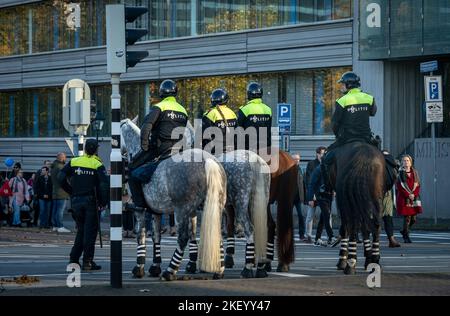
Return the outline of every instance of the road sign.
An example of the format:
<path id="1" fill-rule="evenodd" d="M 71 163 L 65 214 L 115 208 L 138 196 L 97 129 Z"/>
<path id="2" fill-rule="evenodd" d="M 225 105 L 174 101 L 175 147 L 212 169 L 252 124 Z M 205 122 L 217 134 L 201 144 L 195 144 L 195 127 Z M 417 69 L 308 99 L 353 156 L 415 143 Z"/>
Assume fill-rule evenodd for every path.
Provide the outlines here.
<path id="1" fill-rule="evenodd" d="M 421 63 L 420 64 L 420 72 L 423 73 L 427 73 L 435 71 L 439 70 L 438 69 L 438 61 L 434 60 L 436 61 L 432 61 Z"/>
<path id="2" fill-rule="evenodd" d="M 291 124 L 291 104 L 281 103 L 279 103 L 277 108 L 278 110 L 278 125 L 281 126 L 286 125 L 290 126 Z"/>
<path id="3" fill-rule="evenodd" d="M 279 133 L 282 134 L 287 134 L 291 132 L 291 126 L 289 125 L 280 125 L 279 128 Z"/>
<path id="4" fill-rule="evenodd" d="M 442 77 L 440 76 L 425 76 L 425 101 L 428 102 L 442 102 Z"/>
<path id="5" fill-rule="evenodd" d="M 443 102 L 427 102 L 426 105 L 426 115 L 427 123 L 442 123 L 443 121 Z"/>

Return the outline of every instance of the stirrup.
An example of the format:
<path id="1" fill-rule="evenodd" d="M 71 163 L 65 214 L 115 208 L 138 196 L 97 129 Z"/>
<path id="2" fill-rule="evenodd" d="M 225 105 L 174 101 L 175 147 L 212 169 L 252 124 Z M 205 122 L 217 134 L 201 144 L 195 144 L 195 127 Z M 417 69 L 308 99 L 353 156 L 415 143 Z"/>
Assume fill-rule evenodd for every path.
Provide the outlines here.
<path id="1" fill-rule="evenodd" d="M 142 212 L 147 211 L 148 211 L 148 208 L 144 207 L 140 207 L 135 205 L 134 203 L 130 203 L 126 202 L 125 205 L 125 209 L 132 211 Z"/>

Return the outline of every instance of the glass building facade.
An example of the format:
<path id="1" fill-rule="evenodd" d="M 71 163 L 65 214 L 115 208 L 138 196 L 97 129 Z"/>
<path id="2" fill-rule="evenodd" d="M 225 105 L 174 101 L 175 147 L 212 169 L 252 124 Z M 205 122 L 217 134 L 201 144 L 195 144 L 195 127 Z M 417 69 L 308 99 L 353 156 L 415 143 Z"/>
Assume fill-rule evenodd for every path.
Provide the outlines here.
<path id="1" fill-rule="evenodd" d="M 445 54 L 450 54 L 450 0 L 434 0 L 430 1 L 414 0 L 360 0 L 360 36 L 359 47 L 361 59 L 382 59 Z"/>
<path id="2" fill-rule="evenodd" d="M 276 125 L 276 109 L 277 103 L 290 103 L 293 107 L 293 116 L 292 135 L 331 135 L 331 119 L 334 102 L 340 95 L 337 82 L 342 73 L 352 68 L 337 68 L 277 73 L 207 77 L 176 80 L 179 87 L 179 95 L 178 99 L 187 109 L 190 119 L 199 118 L 210 105 L 209 96 L 211 91 L 218 87 L 223 87 L 229 92 L 230 98 L 229 106 L 236 111 L 246 102 L 246 86 L 250 80 L 258 80 L 264 87 L 264 102 L 271 106 L 274 114 L 273 124 Z M 62 124 L 62 88 L 46 88 L 4 92 L 0 92 L 0 137 L 64 137 L 69 136 Z M 122 118 L 132 118 L 138 115 L 141 123 L 147 111 L 146 104 L 151 105 L 160 101 L 158 94 L 160 81 L 145 82 L 121 85 Z M 111 89 L 110 85 L 92 85 L 91 90 L 91 98 L 95 101 L 97 108 L 106 116 L 106 123 L 99 136 L 110 136 L 110 101 Z M 94 136 L 93 132 L 89 130 L 87 135 Z"/>
<path id="3" fill-rule="evenodd" d="M 146 27 L 150 33 L 141 40 L 153 40 L 227 32 L 299 24 L 348 18 L 352 17 L 352 0 L 218 0 L 214 1 L 202 0 L 87 0 L 73 1 L 80 4 L 81 27 L 73 30 L 66 25 L 68 16 L 65 5 L 69 2 L 62 0 L 47 0 L 37 3 L 0 9 L 0 57 L 98 46 L 105 45 L 105 5 L 117 3 L 147 7 L 150 11 L 147 15 L 140 17 L 135 23 L 135 27 Z"/>

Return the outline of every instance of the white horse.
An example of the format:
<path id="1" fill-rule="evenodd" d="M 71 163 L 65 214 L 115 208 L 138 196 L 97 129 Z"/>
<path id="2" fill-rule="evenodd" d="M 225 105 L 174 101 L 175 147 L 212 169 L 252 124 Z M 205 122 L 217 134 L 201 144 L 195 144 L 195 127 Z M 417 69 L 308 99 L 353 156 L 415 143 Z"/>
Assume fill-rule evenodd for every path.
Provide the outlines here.
<path id="1" fill-rule="evenodd" d="M 222 278 L 224 272 L 223 259 L 223 248 L 221 240 L 221 219 L 226 199 L 226 177 L 224 169 L 215 157 L 199 149 L 191 149 L 182 152 L 183 161 L 177 161 L 171 158 L 164 160 L 159 164 L 150 181 L 143 186 L 145 200 L 152 210 L 157 213 L 153 228 L 154 246 L 154 260 L 149 272 L 153 276 L 159 275 L 161 271 L 160 246 L 160 215 L 165 214 L 175 213 L 177 225 L 178 246 L 173 255 L 169 266 L 162 274 L 162 278 L 166 280 L 174 280 L 189 240 L 191 239 L 190 245 L 197 249 L 195 238 L 195 222 L 196 212 L 203 204 L 203 210 L 200 234 L 199 255 L 199 267 L 201 271 L 215 273 L 214 278 Z M 140 130 L 133 121 L 126 119 L 121 122 L 121 132 L 123 148 L 133 157 L 140 151 Z M 144 277 L 144 271 L 146 250 L 145 237 L 145 214 L 136 213 L 138 228 L 137 264 L 133 270 L 133 276 L 138 277 Z M 193 222 L 191 231 L 188 226 Z"/>
<path id="2" fill-rule="evenodd" d="M 246 238 L 245 265 L 241 273 L 241 277 L 246 278 L 250 278 L 254 277 L 253 268 L 257 260 L 258 266 L 256 273 L 256 278 L 268 277 L 264 267 L 266 261 L 268 232 L 267 219 L 267 209 L 269 201 L 270 185 L 270 169 L 266 162 L 254 152 L 243 150 L 235 150 L 217 156 L 225 171 L 227 178 L 227 199 L 225 212 L 228 226 L 235 226 L 242 229 Z M 227 244 L 225 260 L 225 268 L 231 268 L 235 265 L 233 257 L 235 249 L 235 243 L 234 230 L 227 229 Z M 193 144 L 195 139 L 194 127 L 188 122 L 184 136 L 188 146 Z"/>

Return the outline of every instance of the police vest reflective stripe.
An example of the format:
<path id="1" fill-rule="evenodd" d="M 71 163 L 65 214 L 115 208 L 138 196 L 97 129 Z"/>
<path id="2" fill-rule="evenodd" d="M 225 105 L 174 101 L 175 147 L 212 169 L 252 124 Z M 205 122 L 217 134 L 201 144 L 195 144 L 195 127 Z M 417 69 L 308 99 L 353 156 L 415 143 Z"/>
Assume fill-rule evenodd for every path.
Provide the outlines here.
<path id="1" fill-rule="evenodd" d="M 167 111 L 181 112 L 187 116 L 187 113 L 184 107 L 177 102 L 176 101 L 175 97 L 168 97 L 164 99 L 159 103 L 154 106 L 159 107 L 162 112 Z"/>
<path id="2" fill-rule="evenodd" d="M 367 105 L 371 106 L 373 105 L 374 97 L 361 91 L 361 90 L 356 88 L 348 91 L 346 95 L 337 100 L 337 103 L 343 108 L 354 105 Z"/>
<path id="3" fill-rule="evenodd" d="M 209 111 L 205 113 L 206 117 L 212 122 L 214 123 L 218 121 L 223 121 L 224 119 L 229 120 L 236 120 L 237 118 L 236 114 L 229 108 L 225 105 L 219 105 L 220 109 L 222 112 L 224 117 L 220 114 L 217 108 L 218 107 L 215 107 Z"/>
<path id="4" fill-rule="evenodd" d="M 242 112 L 246 117 L 250 115 L 267 115 L 271 117 L 272 116 L 272 112 L 271 108 L 262 102 L 262 99 L 254 99 L 250 101 L 245 105 L 240 108 Z"/>
<path id="5" fill-rule="evenodd" d="M 96 170 L 103 165 L 102 164 L 102 163 L 97 156 L 93 155 L 92 156 L 86 155 L 82 155 L 84 156 L 73 158 L 70 162 L 70 166 L 73 167 L 79 167 Z"/>

